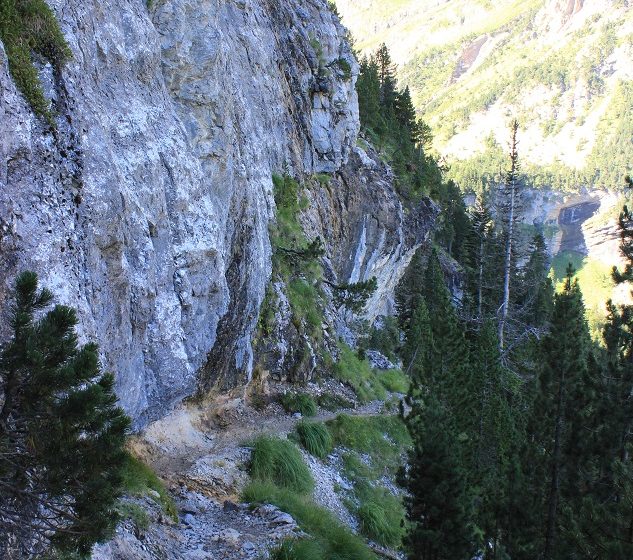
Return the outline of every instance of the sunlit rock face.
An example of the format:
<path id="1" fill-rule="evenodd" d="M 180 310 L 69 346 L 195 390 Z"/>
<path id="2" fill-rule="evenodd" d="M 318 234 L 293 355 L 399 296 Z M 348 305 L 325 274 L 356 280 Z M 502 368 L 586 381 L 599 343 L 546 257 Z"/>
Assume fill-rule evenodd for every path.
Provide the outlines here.
<path id="1" fill-rule="evenodd" d="M 33 269 L 62 302 L 77 307 L 82 340 L 93 339 L 100 344 L 103 366 L 116 374 L 118 397 L 139 428 L 200 387 L 225 389 L 247 383 L 253 367 L 251 339 L 272 267 L 268 225 L 274 214 L 271 175 L 286 172 L 300 178 L 323 172 L 344 176 L 348 168 L 361 176 L 372 158 L 361 161 L 355 147 L 359 126 L 355 83 L 358 67 L 350 51 L 345 31 L 324 0 L 155 0 L 149 10 L 144 0 L 49 0 L 74 56 L 59 74 L 41 60 L 40 71 L 47 96 L 54 100 L 56 130 L 34 116 L 10 78 L 4 49 L 0 52 L 0 305 L 6 306 L 12 279 L 20 270 Z M 354 203 L 358 209 L 330 218 L 346 225 L 327 247 L 336 260 L 338 277 L 349 280 L 376 273 L 381 282 L 375 307 L 382 309 L 419 236 L 406 234 L 406 218 L 394 196 L 392 184 L 381 180 L 350 196 L 372 193 L 373 199 Z M 306 213 L 316 215 L 344 210 L 319 197 Z M 389 235 L 380 233 L 381 212 L 390 214 Z"/>

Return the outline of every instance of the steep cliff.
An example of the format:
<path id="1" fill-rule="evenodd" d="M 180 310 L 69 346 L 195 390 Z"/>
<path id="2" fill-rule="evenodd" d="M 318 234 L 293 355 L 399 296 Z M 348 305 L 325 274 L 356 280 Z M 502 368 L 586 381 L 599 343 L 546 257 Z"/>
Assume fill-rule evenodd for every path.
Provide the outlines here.
<path id="1" fill-rule="evenodd" d="M 275 214 L 271 175 L 284 172 L 303 179 L 320 172 L 335 174 L 332 184 L 314 192 L 302 221 L 326 240 L 327 254 L 339 281 L 377 276 L 380 284 L 370 308 L 370 316 L 387 308 L 391 290 L 416 244 L 423 240 L 430 224 L 421 217 L 408 218 L 400 206 L 385 166 L 354 147 L 359 127 L 355 83 L 357 68 L 343 28 L 324 0 L 158 0 L 148 9 L 144 0 L 50 1 L 74 56 L 61 71 L 37 60 L 46 95 L 53 100 L 56 128 L 34 115 L 10 78 L 5 50 L 0 47 L 0 304 L 4 304 L 13 276 L 22 269 L 34 269 L 63 302 L 77 307 L 83 336 L 99 341 L 104 367 L 116 373 L 118 396 L 138 427 L 163 414 L 169 406 L 194 392 L 202 375 L 206 387 L 232 387 L 249 381 L 253 365 L 251 339 L 272 269 L 268 227 Z"/>

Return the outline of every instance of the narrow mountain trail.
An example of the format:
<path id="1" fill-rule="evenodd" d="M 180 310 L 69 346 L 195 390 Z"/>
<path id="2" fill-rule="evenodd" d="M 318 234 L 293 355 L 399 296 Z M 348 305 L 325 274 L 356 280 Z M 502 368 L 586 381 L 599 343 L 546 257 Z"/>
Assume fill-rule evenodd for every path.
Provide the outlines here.
<path id="1" fill-rule="evenodd" d="M 289 537 L 297 537 L 303 534 L 292 517 L 271 505 L 264 505 L 253 509 L 247 504 L 240 503 L 240 492 L 248 481 L 247 467 L 250 456 L 248 441 L 263 433 L 285 438 L 302 418 L 285 412 L 276 401 L 259 410 L 246 405 L 242 396 L 220 398 L 208 403 L 182 405 L 132 440 L 131 448 L 165 480 L 178 509 L 178 522 L 168 519 L 150 496 L 133 500 L 149 512 L 150 522 L 146 530 L 140 530 L 130 519 L 120 526 L 115 539 L 94 549 L 93 560 L 125 560 L 131 558 L 146 560 L 198 559 L 229 560 L 264 558 L 267 550 Z M 331 510 L 344 524 L 357 532 L 358 523 L 346 508 L 335 489 L 351 485 L 339 473 L 340 456 L 335 449 L 328 461 L 321 461 L 303 452 L 304 458 L 312 473 L 316 483 L 313 497 L 316 503 Z M 355 416 L 370 417 L 385 414 L 383 401 L 374 401 L 357 407 L 333 412 L 320 409 L 310 421 L 327 421 L 342 413 Z M 388 551 L 376 550 L 379 554 L 397 558 Z"/>

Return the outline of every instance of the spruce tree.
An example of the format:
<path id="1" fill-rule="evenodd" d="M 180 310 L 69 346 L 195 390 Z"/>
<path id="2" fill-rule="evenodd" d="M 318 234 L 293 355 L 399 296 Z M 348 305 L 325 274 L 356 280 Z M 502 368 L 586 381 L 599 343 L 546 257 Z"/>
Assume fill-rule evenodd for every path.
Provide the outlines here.
<path id="1" fill-rule="evenodd" d="M 0 549 L 6 558 L 39 555 L 51 545 L 62 551 L 88 554 L 93 543 L 106 539 L 111 535 L 118 519 L 114 505 L 121 492 L 121 470 L 125 457 L 123 446 L 130 421 L 116 404 L 113 375 L 100 373 L 97 347 L 92 343 L 79 347 L 75 330 L 77 319 L 74 309 L 59 305 L 45 312 L 54 297 L 47 289 L 38 290 L 37 275 L 27 271 L 16 278 L 15 299 L 10 318 L 11 338 L 2 348 L 0 355 L 0 387 L 3 399 L 0 409 Z"/>

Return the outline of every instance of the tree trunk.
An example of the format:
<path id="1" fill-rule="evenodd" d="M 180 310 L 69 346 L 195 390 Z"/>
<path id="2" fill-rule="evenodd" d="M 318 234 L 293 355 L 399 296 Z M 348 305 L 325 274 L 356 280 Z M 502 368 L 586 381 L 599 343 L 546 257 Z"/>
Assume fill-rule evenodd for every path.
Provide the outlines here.
<path id="1" fill-rule="evenodd" d="M 514 231 L 514 222 L 516 218 L 516 200 L 518 161 L 517 140 L 518 122 L 515 120 L 512 124 L 512 136 L 510 157 L 511 161 L 511 166 L 506 179 L 506 188 L 509 192 L 509 204 L 507 218 L 505 251 L 504 266 L 504 283 L 502 304 L 500 310 L 500 315 L 498 328 L 499 348 L 503 351 L 504 345 L 504 337 L 505 325 L 507 320 L 510 296 L 510 278 L 512 259 L 512 254 Z"/>

